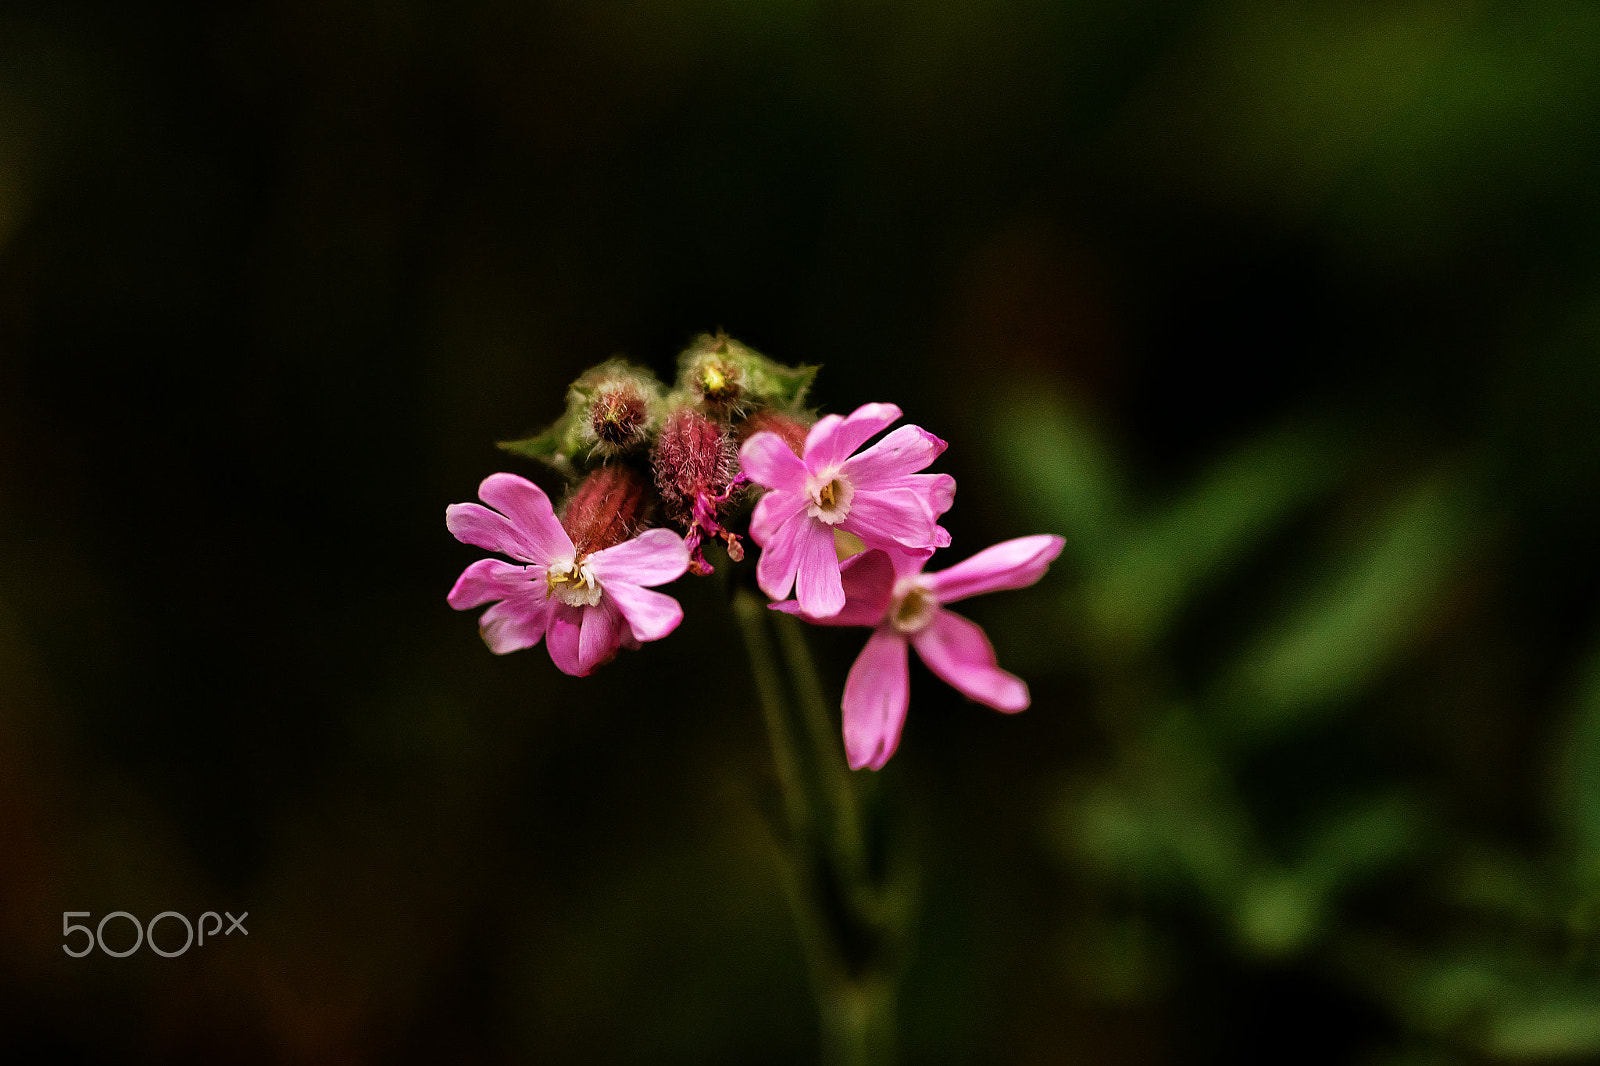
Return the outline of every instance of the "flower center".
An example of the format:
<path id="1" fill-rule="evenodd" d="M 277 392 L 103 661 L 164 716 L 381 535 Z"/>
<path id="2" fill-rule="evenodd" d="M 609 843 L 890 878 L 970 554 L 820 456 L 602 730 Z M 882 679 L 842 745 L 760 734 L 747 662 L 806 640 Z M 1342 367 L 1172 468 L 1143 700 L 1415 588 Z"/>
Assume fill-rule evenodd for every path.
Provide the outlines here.
<path id="1" fill-rule="evenodd" d="M 547 571 L 547 583 L 548 595 L 553 595 L 569 606 L 593 606 L 600 600 L 602 589 L 591 569 L 578 559 L 569 562 L 552 564 Z"/>
<path id="2" fill-rule="evenodd" d="M 836 474 L 813 478 L 807 488 L 812 501 L 806 510 L 809 515 L 829 525 L 837 525 L 848 516 L 854 493 L 853 487 L 848 480 Z"/>
<path id="3" fill-rule="evenodd" d="M 908 635 L 915 635 L 931 624 L 939 608 L 939 603 L 930 590 L 914 581 L 897 590 L 889 612 L 890 625 L 898 632 Z"/>

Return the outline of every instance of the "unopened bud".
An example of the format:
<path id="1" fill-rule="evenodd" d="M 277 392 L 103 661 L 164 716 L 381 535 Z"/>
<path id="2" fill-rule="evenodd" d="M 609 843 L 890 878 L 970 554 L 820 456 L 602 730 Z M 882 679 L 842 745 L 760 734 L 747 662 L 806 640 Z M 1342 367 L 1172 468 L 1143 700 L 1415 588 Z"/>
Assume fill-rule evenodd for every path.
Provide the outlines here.
<path id="1" fill-rule="evenodd" d="M 570 476 L 593 464 L 643 447 L 659 422 L 662 405 L 662 386 L 649 371 L 631 365 L 621 359 L 611 359 L 585 372 L 568 388 L 566 412 L 542 433 L 521 440 L 504 442 L 499 446 L 514 453 L 546 462 Z"/>
<path id="2" fill-rule="evenodd" d="M 615 451 L 625 451 L 643 442 L 650 422 L 649 400 L 635 383 L 629 380 L 603 386 L 589 404 L 588 417 L 590 431 L 596 439 L 597 445 Z"/>
<path id="3" fill-rule="evenodd" d="M 704 556 L 703 541 L 710 539 L 722 540 L 732 561 L 740 561 L 745 554 L 738 537 L 722 525 L 719 511 L 748 481 L 739 471 L 736 446 L 723 425 L 706 417 L 694 408 L 685 405 L 668 416 L 658 438 L 653 455 L 656 483 L 669 516 L 687 529 L 685 543 L 691 554 L 690 572 L 703 577 L 714 569 Z"/>
<path id="4" fill-rule="evenodd" d="M 726 407 L 737 403 L 743 394 L 743 371 L 739 365 L 716 354 L 709 354 L 697 360 L 692 366 L 686 383 L 692 392 L 698 396 L 709 406 Z"/>
<path id="5" fill-rule="evenodd" d="M 789 367 L 774 361 L 720 332 L 701 336 L 680 355 L 679 387 L 712 414 L 725 418 L 756 407 L 770 406 L 786 410 L 798 408 L 817 370 L 816 366 Z"/>
<path id="6" fill-rule="evenodd" d="M 643 522 L 647 486 L 642 476 L 629 466 L 618 463 L 599 467 L 584 478 L 572 491 L 563 506 L 560 521 L 574 544 L 578 559 L 628 540 Z"/>
<path id="7" fill-rule="evenodd" d="M 685 406 L 667 417 L 656 443 L 653 458 L 655 479 L 669 516 L 678 522 L 688 523 L 692 518 L 695 499 L 703 495 L 714 496 L 724 493 L 738 472 L 737 452 L 724 427 Z"/>
<path id="8" fill-rule="evenodd" d="M 588 371 L 575 382 L 569 392 L 569 406 L 581 413 L 580 433 L 594 455 L 606 457 L 628 452 L 644 444 L 659 418 L 660 386 L 653 376 L 620 360 L 611 360 Z"/>

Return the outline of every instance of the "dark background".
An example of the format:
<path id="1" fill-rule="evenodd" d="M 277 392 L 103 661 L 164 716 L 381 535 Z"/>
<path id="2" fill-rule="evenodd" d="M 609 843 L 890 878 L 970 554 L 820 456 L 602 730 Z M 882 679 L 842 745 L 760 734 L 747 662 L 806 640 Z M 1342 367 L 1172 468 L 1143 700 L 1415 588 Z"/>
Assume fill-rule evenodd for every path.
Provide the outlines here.
<path id="1" fill-rule="evenodd" d="M 683 344 L 718 326 L 781 361 L 823 364 L 812 399 L 826 412 L 887 400 L 951 443 L 939 466 L 959 479 L 947 563 L 1008 536 L 1059 531 L 1070 549 L 1041 586 L 970 605 L 1036 701 L 1014 719 L 966 703 L 917 666 L 905 741 L 879 782 L 906 809 L 923 872 L 917 938 L 899 998 L 901 1052 L 908 1062 L 1588 1062 L 1600 1049 L 1595 930 L 1600 924 L 1600 259 L 1600 14 L 1591 4 L 802 1 L 61 3 L 0 11 L 0 1056 L 18 1062 L 808 1062 L 817 1026 L 765 819 L 772 775 L 741 646 L 712 583 L 682 580 L 683 628 L 583 680 L 560 675 L 541 650 L 494 658 L 443 595 L 475 553 L 447 536 L 441 513 L 498 468 L 557 482 L 492 447 L 556 417 L 567 381 L 617 352 L 669 374 Z M 61 954 L 60 912 L 249 911 L 248 930 L 173 958 Z M 816 643 L 836 692 L 861 634 L 824 633 Z"/>

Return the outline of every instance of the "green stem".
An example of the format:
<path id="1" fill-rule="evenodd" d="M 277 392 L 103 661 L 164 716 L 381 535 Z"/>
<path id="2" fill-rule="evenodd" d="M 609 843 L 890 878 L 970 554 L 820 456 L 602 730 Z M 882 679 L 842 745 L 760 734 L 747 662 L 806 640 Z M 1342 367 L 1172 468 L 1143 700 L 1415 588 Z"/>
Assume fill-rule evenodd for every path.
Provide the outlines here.
<path id="1" fill-rule="evenodd" d="M 790 676 L 794 684 L 807 739 L 828 807 L 836 858 L 864 879 L 867 875 L 865 846 L 860 810 L 838 727 L 834 723 L 801 623 L 791 616 L 774 613 L 770 620 L 777 629 Z"/>
<path id="2" fill-rule="evenodd" d="M 909 876 L 875 877 L 868 860 L 869 848 L 861 804 L 801 626 L 796 620 L 769 611 L 763 598 L 742 587 L 732 595 L 732 608 L 751 661 L 752 672 L 772 748 L 787 826 L 782 834 L 780 867 L 818 1002 L 824 1066 L 871 1066 L 894 1061 L 895 977 L 907 937 L 911 897 Z M 770 630 L 776 628 L 782 653 L 781 667 Z M 905 875 L 907 865 L 888 864 L 893 874 Z"/>
<path id="3" fill-rule="evenodd" d="M 810 828 L 811 822 L 807 807 L 800 763 L 774 651 L 764 623 L 767 612 L 763 602 L 747 590 L 741 589 L 733 595 L 732 608 L 746 646 L 771 747 L 790 832 L 799 838 Z"/>

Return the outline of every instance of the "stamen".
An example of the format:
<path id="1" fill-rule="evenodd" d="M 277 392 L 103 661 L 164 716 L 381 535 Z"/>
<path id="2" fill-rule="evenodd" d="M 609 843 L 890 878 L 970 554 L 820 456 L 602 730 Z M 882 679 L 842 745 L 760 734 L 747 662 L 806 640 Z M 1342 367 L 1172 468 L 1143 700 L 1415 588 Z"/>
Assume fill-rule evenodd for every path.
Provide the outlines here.
<path id="1" fill-rule="evenodd" d="M 576 560 L 570 563 L 556 563 L 547 570 L 547 596 L 553 595 L 569 606 L 591 606 L 599 602 L 602 590 L 589 568 Z"/>
<path id="2" fill-rule="evenodd" d="M 813 479 L 808 488 L 813 501 L 808 507 L 808 514 L 829 525 L 837 525 L 848 516 L 854 490 L 848 479 L 837 475 Z"/>

